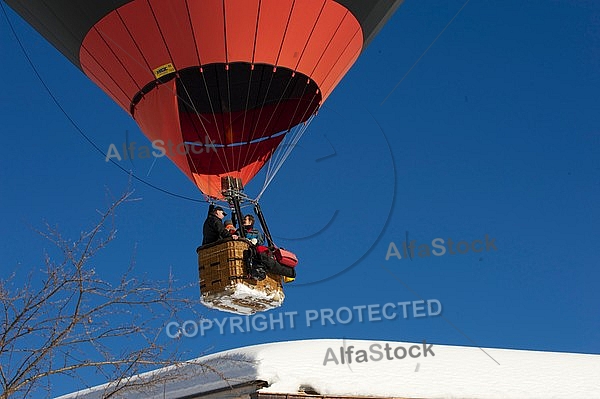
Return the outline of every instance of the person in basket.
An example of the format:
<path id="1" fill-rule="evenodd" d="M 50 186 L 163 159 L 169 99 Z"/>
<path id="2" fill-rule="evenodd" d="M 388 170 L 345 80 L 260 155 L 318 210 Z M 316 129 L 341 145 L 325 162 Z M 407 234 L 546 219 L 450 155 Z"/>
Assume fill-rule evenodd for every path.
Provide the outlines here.
<path id="1" fill-rule="evenodd" d="M 226 214 L 222 207 L 219 206 L 215 207 L 210 206 L 208 215 L 203 226 L 203 238 L 202 245 L 210 244 L 225 238 L 231 238 L 236 239 L 239 237 L 234 234 L 232 235 L 225 227 L 222 220 Z"/>
<path id="2" fill-rule="evenodd" d="M 249 214 L 244 216 L 242 223 L 243 224 L 242 228 L 244 229 L 245 233 L 245 237 L 254 245 L 264 245 L 265 240 L 263 236 L 258 229 L 254 228 L 255 220 L 253 216 Z"/>

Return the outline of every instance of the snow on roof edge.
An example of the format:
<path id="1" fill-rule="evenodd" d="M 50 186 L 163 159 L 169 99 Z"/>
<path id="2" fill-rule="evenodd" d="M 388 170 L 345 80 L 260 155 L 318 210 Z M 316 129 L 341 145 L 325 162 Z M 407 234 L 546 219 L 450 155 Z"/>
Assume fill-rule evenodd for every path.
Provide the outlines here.
<path id="1" fill-rule="evenodd" d="M 186 395 L 203 393 L 241 383 L 263 380 L 269 385 L 259 392 L 280 393 L 297 393 L 302 386 L 309 386 L 322 395 L 427 398 L 477 398 L 486 399 L 507 398 L 567 398 L 577 397 L 600 398 L 600 355 L 573 353 L 473 347 L 389 341 L 332 339 L 315 339 L 262 344 L 229 350 L 193 359 L 182 366 L 172 366 L 136 376 L 142 380 L 159 376 L 176 378 L 137 394 L 128 390 L 123 398 L 163 397 L 163 386 L 167 393 L 166 398 L 178 398 Z M 62 396 L 56 399 L 98 399 L 108 384 Z"/>

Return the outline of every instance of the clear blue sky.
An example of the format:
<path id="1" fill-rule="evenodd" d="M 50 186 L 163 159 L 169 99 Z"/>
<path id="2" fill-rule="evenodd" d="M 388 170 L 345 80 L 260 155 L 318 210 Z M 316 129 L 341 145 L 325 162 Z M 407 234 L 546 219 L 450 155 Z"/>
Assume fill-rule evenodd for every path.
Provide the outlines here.
<path id="1" fill-rule="evenodd" d="M 294 329 L 221 335 L 212 330 L 206 336 L 183 340 L 183 346 L 196 355 L 264 342 L 313 338 L 344 338 L 428 342 L 444 344 L 600 354 L 600 253 L 600 3 L 591 0 L 470 2 L 383 104 L 384 99 L 462 6 L 464 1 L 406 1 L 338 86 L 264 196 L 261 204 L 279 244 L 296 252 L 300 259 L 297 282 L 287 286 L 285 305 L 274 313 L 297 311 L 302 316 Z M 4 72 L 2 100 L 2 144 L 0 151 L 2 274 L 38 268 L 49 245 L 32 230 L 47 221 L 73 237 L 96 221 L 96 209 L 107 208 L 106 188 L 119 195 L 127 185 L 129 175 L 108 163 L 76 130 L 39 83 L 3 18 L 0 31 Z M 165 279 L 170 268 L 183 283 L 197 281 L 196 249 L 207 204 L 173 197 L 135 181 L 134 188 L 141 201 L 121 207 L 116 218 L 118 237 L 97 261 L 96 268 L 107 274 L 121 272 L 137 247 L 137 271 Z M 40 74 L 69 116 L 102 150 L 127 140 L 149 145 L 130 117 L 13 13 L 8 14 Z M 438 299 L 443 305 L 443 316 L 306 327 L 305 310 L 419 300 Z M 401 250 L 406 237 L 422 245 L 438 238 L 472 242 L 488 235 L 498 250 L 462 254 L 385 260 L 391 241 Z M 122 161 L 122 166 L 165 190 L 200 200 L 196 187 L 163 157 L 154 164 L 147 160 Z M 223 319 L 227 314 L 203 309 L 205 317 Z M 73 386 L 56 385 L 55 394 L 70 392 Z M 252 183 L 246 191 L 256 194 L 262 183 Z"/>

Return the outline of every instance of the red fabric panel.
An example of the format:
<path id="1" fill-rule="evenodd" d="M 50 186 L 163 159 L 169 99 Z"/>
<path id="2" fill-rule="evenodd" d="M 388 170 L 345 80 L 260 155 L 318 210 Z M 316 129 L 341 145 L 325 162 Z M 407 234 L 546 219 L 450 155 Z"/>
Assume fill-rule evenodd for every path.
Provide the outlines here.
<path id="1" fill-rule="evenodd" d="M 151 70 L 166 64 L 172 61 L 162 38 L 158 27 L 153 16 L 152 11 L 146 0 L 141 1 L 139 0 L 127 4 L 119 8 L 119 12 L 125 24 L 129 29 L 133 36 L 136 43 L 147 62 Z"/>
<path id="2" fill-rule="evenodd" d="M 86 36 L 85 48 L 80 55 L 82 66 L 92 71 L 94 76 L 101 79 L 99 86 L 110 88 L 112 92 L 117 93 L 121 92 L 126 93 L 124 97 L 120 98 L 120 102 L 128 104 L 135 93 L 139 91 L 139 87 L 127 73 L 127 71 L 120 65 L 118 60 L 111 50 L 97 33 L 94 31 Z"/>
<path id="3" fill-rule="evenodd" d="M 168 143 L 172 144 L 172 148 L 176 149 L 183 141 L 179 123 L 179 119 L 175 85 L 175 81 L 173 80 L 158 87 L 147 94 L 144 97 L 137 105 L 135 113 L 135 119 L 141 129 L 151 142 L 158 140 L 162 140 L 161 148 L 168 148 Z M 176 164 L 189 178 L 193 180 L 187 158 L 184 152 L 173 150 L 166 153 L 170 160 Z"/>
<path id="4" fill-rule="evenodd" d="M 200 56 L 201 64 L 218 63 L 226 62 L 223 13 L 223 0 L 203 0 L 201 1 L 188 1 L 191 16 L 194 27 L 194 32 Z"/>
<path id="5" fill-rule="evenodd" d="M 339 49 L 328 48 L 328 45 L 335 34 L 339 25 L 348 11 L 337 2 L 327 2 L 309 39 L 308 38 L 307 49 L 303 55 L 297 67 L 298 71 L 305 71 L 308 76 L 313 72 L 318 62 L 322 60 L 323 55 L 327 49 L 333 50 L 338 53 Z"/>
<path id="6" fill-rule="evenodd" d="M 89 54 L 86 50 L 82 50 L 80 57 L 82 61 L 82 69 L 86 75 L 108 94 L 113 100 L 123 108 L 128 111 L 129 97 L 121 88 L 96 62 Z"/>
<path id="7" fill-rule="evenodd" d="M 228 62 L 242 61 L 247 62 L 252 59 L 258 12 L 259 0 L 228 0 L 225 2 L 226 20 Z"/>
<path id="8" fill-rule="evenodd" d="M 357 45 L 363 42 L 362 34 L 357 33 L 335 64 L 329 66 L 330 69 L 328 74 L 322 82 L 320 86 L 322 91 L 323 101 L 325 100 L 354 63 L 360 54 L 361 50 Z"/>
<path id="9" fill-rule="evenodd" d="M 296 2 L 292 13 L 292 17 L 288 26 L 279 62 L 279 65 L 290 65 L 294 67 L 290 68 L 295 70 L 302 56 L 306 43 L 306 38 L 308 38 L 312 30 L 314 25 L 318 19 L 320 11 L 326 0 L 310 0 L 303 2 Z"/>
<path id="10" fill-rule="evenodd" d="M 356 46 L 356 37 L 362 38 L 360 31 L 360 27 L 356 25 L 354 18 L 350 13 L 347 13 L 341 25 L 332 39 L 326 51 L 322 54 L 322 58 L 316 67 L 312 72 L 312 78 L 316 81 L 321 82 L 321 86 L 325 81 L 327 76 L 332 73 L 333 66 L 339 62 L 343 64 L 348 64 L 352 65 L 354 61 L 351 56 L 344 53 L 344 49 L 348 47 L 350 43 L 354 44 L 352 48 Z M 329 89 L 324 92 L 325 96 L 329 94 L 332 89 Z M 339 49 L 336 52 L 330 51 L 331 48 Z M 342 53 L 342 58 L 339 57 Z"/>
<path id="11" fill-rule="evenodd" d="M 127 31 L 126 27 L 116 13 L 112 13 L 101 21 L 96 26 L 99 33 L 111 49 L 116 55 L 120 63 L 118 65 L 119 69 L 124 69 L 133 79 L 136 83 L 137 90 L 129 95 L 130 98 L 145 85 L 150 81 L 154 79 L 152 72 L 145 61 L 143 56 Z M 102 58 L 103 63 L 107 63 L 107 59 Z M 112 67 L 109 71 L 114 71 L 117 67 Z M 86 38 L 86 46 L 89 45 Z"/>
<path id="12" fill-rule="evenodd" d="M 287 21 L 290 13 L 293 1 L 291 0 L 263 0 L 261 4 L 256 44 L 255 63 L 262 63 L 275 65 L 284 35 Z M 291 66 L 280 64 L 292 68 Z"/>
<path id="13" fill-rule="evenodd" d="M 192 29 L 189 21 L 186 0 L 153 0 L 150 2 L 158 21 L 161 30 L 166 39 L 169 50 L 173 58 L 173 64 L 178 69 L 188 68 L 187 67 L 200 65 L 196 51 Z"/>

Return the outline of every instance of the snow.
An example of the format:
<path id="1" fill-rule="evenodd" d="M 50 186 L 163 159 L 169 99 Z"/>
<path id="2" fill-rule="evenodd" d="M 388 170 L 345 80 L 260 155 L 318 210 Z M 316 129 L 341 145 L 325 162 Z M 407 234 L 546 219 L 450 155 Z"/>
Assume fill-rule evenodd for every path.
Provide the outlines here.
<path id="1" fill-rule="evenodd" d="M 246 315 L 250 315 L 260 311 L 266 311 L 281 306 L 284 299 L 284 295 L 282 291 L 270 290 L 268 292 L 263 288 L 254 288 L 241 283 L 236 283 L 228 287 L 223 293 L 215 294 L 203 295 L 201 299 L 204 306 L 210 308 L 237 314 Z"/>
<path id="2" fill-rule="evenodd" d="M 159 376 L 177 377 L 167 382 L 165 392 L 161 384 L 143 393 L 128 392 L 116 397 L 139 398 L 176 398 L 253 381 L 266 381 L 269 385 L 260 392 L 281 393 L 297 393 L 301 387 L 308 387 L 322 395 L 372 396 L 414 398 L 478 398 L 482 399 L 511 398 L 600 398 L 600 355 L 468 347 L 431 344 L 382 341 L 325 339 L 274 343 L 241 348 L 199 358 L 181 367 L 173 367 L 142 375 L 140 379 L 152 378 L 155 382 Z M 60 399 L 85 399 L 100 398 L 104 386 L 61 397 Z M 340 350 L 351 351 L 352 364 L 347 363 L 347 355 L 342 365 Z M 396 358 L 394 353 L 401 357 L 405 350 L 417 357 Z M 428 346 L 427 357 L 422 355 Z M 199 364 L 204 366 L 202 370 L 197 369 Z"/>

